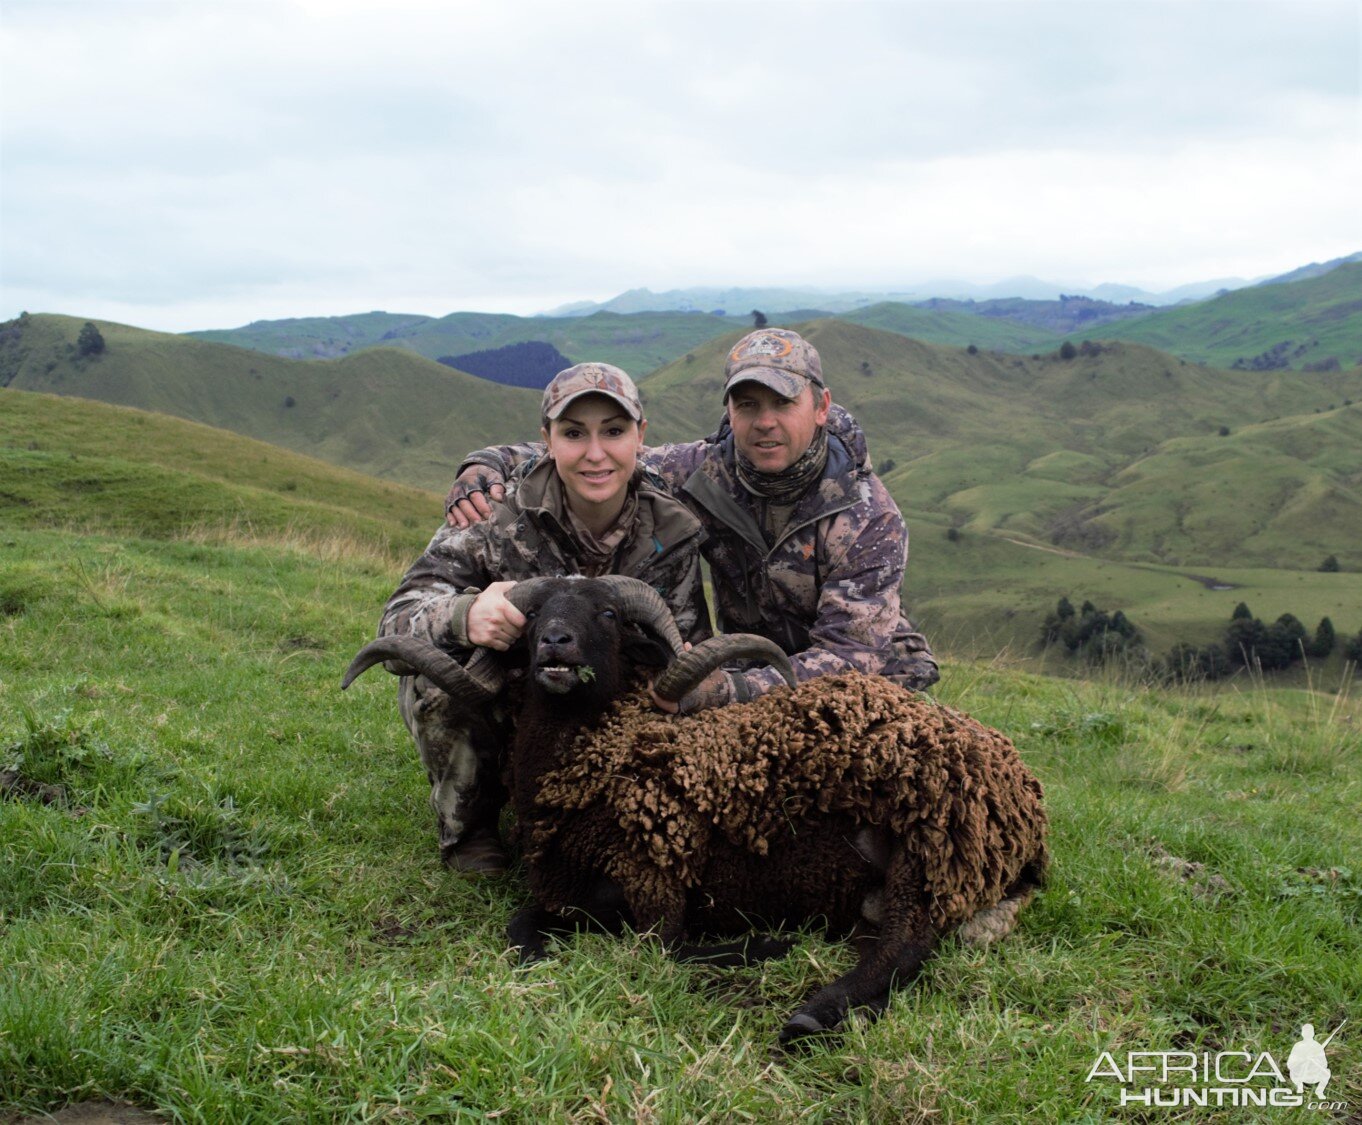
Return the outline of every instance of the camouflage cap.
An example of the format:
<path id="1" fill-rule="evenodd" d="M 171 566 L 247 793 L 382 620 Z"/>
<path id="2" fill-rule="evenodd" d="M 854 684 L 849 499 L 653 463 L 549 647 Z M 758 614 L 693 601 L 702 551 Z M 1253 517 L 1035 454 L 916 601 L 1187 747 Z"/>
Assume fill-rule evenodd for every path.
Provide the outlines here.
<path id="1" fill-rule="evenodd" d="M 825 389 L 819 354 L 815 348 L 796 333 L 790 330 L 768 328 L 749 333 L 730 351 L 725 368 L 725 399 L 736 382 L 755 381 L 790 399 L 797 398 L 809 383 Z"/>
<path id="2" fill-rule="evenodd" d="M 619 403 L 634 421 L 643 420 L 643 411 L 636 386 L 626 372 L 615 366 L 598 362 L 588 362 L 575 365 L 558 373 L 548 385 L 543 394 L 541 413 L 548 420 L 558 419 L 572 400 L 587 394 L 602 394 Z"/>

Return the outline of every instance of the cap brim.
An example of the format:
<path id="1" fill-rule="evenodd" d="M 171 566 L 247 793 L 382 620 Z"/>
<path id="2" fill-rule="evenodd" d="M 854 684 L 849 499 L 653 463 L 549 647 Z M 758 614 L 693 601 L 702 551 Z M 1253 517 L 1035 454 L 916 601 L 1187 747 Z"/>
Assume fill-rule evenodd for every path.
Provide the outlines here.
<path id="1" fill-rule="evenodd" d="M 805 377 L 788 371 L 765 367 L 750 367 L 734 373 L 728 380 L 725 387 L 725 399 L 735 386 L 743 382 L 757 382 L 785 398 L 793 400 L 800 396 L 804 388 L 810 385 L 811 381 Z"/>
<path id="2" fill-rule="evenodd" d="M 573 393 L 554 406 L 547 414 L 548 420 L 555 420 L 559 418 L 571 403 L 580 398 L 590 395 L 594 395 L 608 398 L 620 405 L 631 419 L 638 422 L 643 418 L 641 406 L 631 403 L 623 397 L 610 391 L 594 387 Z"/>

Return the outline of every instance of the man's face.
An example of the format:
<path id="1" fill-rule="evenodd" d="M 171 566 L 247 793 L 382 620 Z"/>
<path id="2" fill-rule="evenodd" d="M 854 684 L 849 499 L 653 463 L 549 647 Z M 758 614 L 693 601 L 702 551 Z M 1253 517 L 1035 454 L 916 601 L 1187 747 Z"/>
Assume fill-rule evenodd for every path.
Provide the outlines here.
<path id="1" fill-rule="evenodd" d="M 764 385 L 749 380 L 736 383 L 728 397 L 728 415 L 738 448 L 757 469 L 766 472 L 778 472 L 790 466 L 809 448 L 818 427 L 826 424 L 830 403 L 830 393 L 810 383 L 795 400 L 785 398 Z"/>

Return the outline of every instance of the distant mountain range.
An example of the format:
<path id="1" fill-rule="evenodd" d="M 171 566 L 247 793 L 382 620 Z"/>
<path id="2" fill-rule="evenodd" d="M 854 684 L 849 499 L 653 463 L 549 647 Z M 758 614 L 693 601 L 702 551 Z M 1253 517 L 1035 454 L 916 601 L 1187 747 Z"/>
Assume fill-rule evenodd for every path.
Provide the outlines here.
<path id="1" fill-rule="evenodd" d="M 1284 275 L 1256 279 L 1222 278 L 1183 285 L 1167 291 L 1153 292 L 1129 285 L 1107 283 L 1091 287 L 1065 285 L 1024 275 L 985 285 L 950 279 L 935 279 L 901 289 L 852 291 L 814 288 L 725 288 L 697 287 L 656 292 L 636 287 L 604 302 L 578 301 L 541 314 L 549 317 L 580 316 L 602 311 L 626 314 L 649 311 L 698 312 L 744 318 L 757 308 L 767 314 L 809 309 L 840 314 L 884 303 L 922 304 L 936 300 L 984 302 L 1018 299 L 1050 302 L 1069 295 L 1118 304 L 1165 306 L 1204 299 L 1222 292 L 1257 284 L 1291 281 L 1322 274 L 1342 264 L 1362 260 L 1362 252 L 1323 263 L 1314 263 Z"/>
<path id="2" fill-rule="evenodd" d="M 1125 339 L 1146 343 L 1186 359 L 1228 368 L 1301 370 L 1321 366 L 1353 367 L 1362 357 L 1362 254 L 1349 259 L 1303 267 L 1272 282 L 1245 287 L 1202 301 L 1161 308 L 1135 303 L 1119 304 L 1071 294 L 1048 300 L 1015 297 L 973 301 L 937 298 L 922 302 L 887 301 L 838 313 L 811 307 L 767 314 L 772 325 L 798 323 L 830 316 L 935 344 L 1034 355 L 1088 339 Z M 239 329 L 191 333 L 193 339 L 227 343 L 284 358 L 335 358 L 385 346 L 461 366 L 457 357 L 469 356 L 469 370 L 498 382 L 526 385 L 520 362 L 527 344 L 574 362 L 601 360 L 619 365 L 638 378 L 693 351 L 708 341 L 752 323 L 752 318 L 683 311 L 626 313 L 599 310 L 585 316 L 535 317 L 459 312 L 440 318 L 373 312 L 353 316 L 256 322 Z"/>

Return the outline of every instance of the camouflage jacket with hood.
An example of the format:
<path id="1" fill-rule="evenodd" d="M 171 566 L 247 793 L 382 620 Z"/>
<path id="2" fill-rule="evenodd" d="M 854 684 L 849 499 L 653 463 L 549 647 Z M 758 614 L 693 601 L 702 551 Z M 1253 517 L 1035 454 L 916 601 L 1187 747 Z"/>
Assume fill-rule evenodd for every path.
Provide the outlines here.
<path id="1" fill-rule="evenodd" d="M 494 517 L 463 530 L 443 526 L 388 601 L 379 626 L 379 635 L 413 634 L 447 649 L 471 648 L 467 635 L 467 613 L 477 594 L 492 582 L 583 573 L 582 552 L 571 530 L 562 485 L 550 458 L 540 457 L 523 463 L 509 478 L 505 502 L 494 504 Z M 700 522 L 645 470 L 639 470 L 632 485 L 635 501 L 632 521 L 605 572 L 640 578 L 659 592 L 670 607 L 683 637 L 694 644 L 712 633 L 701 578 L 699 546 L 704 534 Z"/>
<path id="2" fill-rule="evenodd" d="M 711 569 L 720 630 L 754 632 L 776 641 L 791 657 L 798 680 L 853 670 L 884 675 L 913 690 L 927 687 L 939 679 L 938 665 L 925 639 L 902 612 L 900 592 L 907 560 L 908 534 L 899 509 L 869 465 L 863 433 L 847 413 L 834 406 L 828 429 L 829 459 L 819 482 L 799 500 L 782 531 L 769 545 L 762 531 L 761 498 L 752 495 L 736 477 L 734 439 L 725 421 L 708 440 L 646 448 L 641 457 L 700 520 L 708 534 L 702 549 Z M 505 475 L 519 459 L 536 455 L 534 444 L 482 449 L 464 463 L 485 465 Z M 759 666 L 733 676 L 736 699 L 757 697 L 783 682 L 773 669 Z"/>

